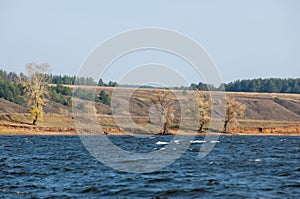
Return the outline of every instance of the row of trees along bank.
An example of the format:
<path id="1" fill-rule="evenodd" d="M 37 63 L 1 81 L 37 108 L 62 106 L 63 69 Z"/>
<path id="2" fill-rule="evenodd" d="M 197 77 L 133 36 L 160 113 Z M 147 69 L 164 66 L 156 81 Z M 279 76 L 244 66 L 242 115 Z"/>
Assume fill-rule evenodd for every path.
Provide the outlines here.
<path id="1" fill-rule="evenodd" d="M 160 134 L 165 135 L 169 135 L 169 128 L 173 122 L 175 117 L 174 116 L 175 109 L 174 106 L 175 103 L 171 96 L 172 96 L 172 91 L 164 90 L 155 90 L 154 95 L 151 99 L 152 104 L 154 104 L 159 112 L 158 117 L 163 125 Z M 186 106 L 188 110 L 192 116 L 192 118 L 197 118 L 198 127 L 197 130 L 201 134 L 204 130 L 204 126 L 210 122 L 211 116 L 211 105 L 212 101 L 208 95 L 203 93 L 196 89 L 194 93 L 196 101 L 195 102 L 191 99 L 188 98 L 186 102 Z M 245 106 L 239 102 L 232 98 L 226 97 L 226 106 L 225 104 L 226 109 L 224 121 L 223 132 L 227 132 L 227 128 L 230 123 L 234 125 L 238 123 L 238 118 L 244 116 L 245 110 Z"/>

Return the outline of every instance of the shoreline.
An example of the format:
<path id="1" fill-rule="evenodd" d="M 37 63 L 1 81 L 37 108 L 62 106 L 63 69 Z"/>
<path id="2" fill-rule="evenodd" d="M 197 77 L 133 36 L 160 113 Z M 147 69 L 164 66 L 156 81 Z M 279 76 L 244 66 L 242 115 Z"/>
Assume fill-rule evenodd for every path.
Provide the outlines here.
<path id="1" fill-rule="evenodd" d="M 209 135 L 212 136 L 283 136 L 300 137 L 300 135 L 298 134 L 246 134 L 242 133 L 232 134 L 226 134 L 222 133 L 218 135 L 219 134 L 215 134 L 206 133 L 202 134 L 198 134 L 194 135 L 190 134 L 181 134 L 177 136 L 193 136 L 197 137 L 201 136 L 201 137 Z M 78 137 L 82 136 L 76 133 L 65 133 L 61 134 L 53 132 L 54 133 L 45 133 L 41 132 L 37 133 L 24 133 L 26 132 L 18 133 L 10 133 L 0 132 L 0 136 L 78 136 Z M 131 134 L 107 134 L 109 135 L 101 134 L 91 134 L 87 135 L 81 135 L 84 136 L 134 136 Z M 152 134 L 148 135 L 144 135 L 145 136 L 176 136 L 174 135 L 159 135 Z M 141 136 L 143 136 L 142 134 L 140 135 L 136 135 L 136 137 Z"/>
<path id="2" fill-rule="evenodd" d="M 14 124 L 0 124 L 0 136 L 138 136 L 177 136 L 175 135 L 182 136 L 300 136 L 300 126 L 288 126 L 268 128 L 264 128 L 264 131 L 261 131 L 261 128 L 239 127 L 229 129 L 229 132 L 223 133 L 214 132 L 208 131 L 201 133 L 194 131 L 183 131 L 177 132 L 177 130 L 170 130 L 171 135 L 157 135 L 154 133 L 146 133 L 142 134 L 131 132 L 127 132 L 123 130 L 116 127 L 112 127 L 102 128 L 103 132 L 95 133 L 85 133 L 87 134 L 78 133 L 75 128 L 61 127 L 48 127 Z"/>

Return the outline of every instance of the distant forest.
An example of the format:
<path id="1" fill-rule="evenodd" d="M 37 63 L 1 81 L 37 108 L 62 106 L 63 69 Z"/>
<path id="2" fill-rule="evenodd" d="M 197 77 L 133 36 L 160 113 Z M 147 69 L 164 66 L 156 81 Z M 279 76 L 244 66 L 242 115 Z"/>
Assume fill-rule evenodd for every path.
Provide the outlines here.
<path id="1" fill-rule="evenodd" d="M 259 79 L 239 80 L 225 84 L 225 83 L 217 87 L 213 85 L 200 82 L 197 84 L 193 83 L 188 87 L 177 87 L 171 89 L 193 90 L 197 89 L 202 90 L 221 91 L 225 89 L 226 91 L 237 92 L 255 92 L 278 93 L 295 93 L 300 94 L 300 78 L 289 78 L 285 79 L 277 78 L 268 78 L 264 79 L 260 78 Z M 72 93 L 71 89 L 61 85 L 72 85 L 76 84 L 92 86 L 125 87 L 138 87 L 133 85 L 120 85 L 116 82 L 110 81 L 106 83 L 101 79 L 97 82 L 92 78 L 81 77 L 62 75 L 47 75 L 49 82 L 49 84 L 53 84 L 53 86 L 49 86 L 49 97 L 54 101 L 65 105 L 70 106 Z M 0 69 L 0 97 L 15 103 L 20 104 L 24 104 L 23 89 L 22 83 L 23 79 L 27 78 L 25 74 L 21 73 L 19 75 L 13 72 L 7 72 Z M 85 91 L 79 91 L 78 95 L 83 95 Z"/>
<path id="2" fill-rule="evenodd" d="M 101 79 L 96 83 L 93 78 L 87 77 L 81 77 L 61 75 L 51 75 L 46 75 L 49 85 L 48 93 L 46 97 L 47 98 L 56 102 L 62 104 L 66 106 L 71 106 L 71 102 L 72 92 L 71 88 L 62 85 L 74 85 L 75 83 L 80 85 L 95 86 L 100 86 L 115 87 L 119 85 L 116 82 L 110 81 L 106 83 Z M 25 74 L 21 73 L 19 75 L 13 72 L 7 72 L 0 69 L 0 97 L 12 102 L 23 105 L 25 103 L 24 96 L 24 88 L 22 82 L 27 78 Z M 80 88 L 75 91 L 74 95 L 82 99 L 90 100 L 94 100 L 98 102 L 102 102 L 106 104 L 110 103 L 109 97 L 106 93 L 102 92 L 99 96 L 92 96 L 92 93 L 86 90 Z"/>
<path id="3" fill-rule="evenodd" d="M 191 84 L 190 89 L 207 90 L 218 91 L 225 90 L 231 92 L 255 92 L 276 93 L 300 93 L 300 78 L 294 78 L 296 79 L 290 78 L 283 79 L 279 78 L 268 78 L 264 79 L 260 78 L 259 79 L 241 80 L 239 80 L 225 84 L 223 84 L 218 87 L 216 87 L 212 85 L 205 84 L 201 82 L 197 84 Z"/>
<path id="4" fill-rule="evenodd" d="M 93 78 L 89 77 L 81 77 L 62 75 L 55 75 L 49 74 L 51 75 L 46 75 L 49 82 L 49 84 L 57 84 L 62 85 L 60 84 L 70 85 L 74 85 L 75 83 L 80 85 L 95 86 L 105 86 L 114 87 L 118 86 L 117 82 L 110 81 L 107 83 L 105 83 L 101 78 L 97 83 Z M 17 83 L 22 81 L 23 78 L 26 78 L 26 75 L 23 73 L 18 74 L 13 72 L 7 72 L 4 70 L 0 69 L 0 79 L 5 80 L 9 80 L 9 81 Z"/>

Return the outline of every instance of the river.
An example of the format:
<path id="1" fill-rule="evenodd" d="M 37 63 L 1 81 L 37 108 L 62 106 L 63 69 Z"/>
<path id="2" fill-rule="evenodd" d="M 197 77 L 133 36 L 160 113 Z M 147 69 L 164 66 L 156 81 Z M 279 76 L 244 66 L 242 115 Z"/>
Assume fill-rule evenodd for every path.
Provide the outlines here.
<path id="1" fill-rule="evenodd" d="M 170 165 L 154 172 L 138 174 L 121 172 L 113 169 L 98 161 L 88 153 L 78 136 L 0 136 L 0 198 L 90 198 L 109 197 L 113 198 L 120 197 L 142 197 L 149 198 L 160 197 L 181 198 L 185 197 L 192 198 L 300 198 L 300 136 L 221 136 L 212 151 L 204 158 L 200 159 L 198 155 L 202 142 L 193 142 L 188 150 L 180 158 Z M 139 139 L 126 136 L 110 136 L 111 140 L 123 148 L 137 152 L 146 152 L 142 150 L 161 150 L 171 140 L 173 136 L 161 136 Z M 203 137 L 199 136 L 194 139 L 203 141 Z"/>

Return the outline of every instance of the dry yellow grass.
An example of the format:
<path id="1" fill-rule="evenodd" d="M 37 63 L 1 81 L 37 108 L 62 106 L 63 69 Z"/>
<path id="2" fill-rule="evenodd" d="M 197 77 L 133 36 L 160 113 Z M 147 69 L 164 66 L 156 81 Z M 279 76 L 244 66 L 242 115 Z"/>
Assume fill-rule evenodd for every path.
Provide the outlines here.
<path id="1" fill-rule="evenodd" d="M 257 93 L 239 93 L 227 92 L 226 95 L 237 100 L 246 106 L 246 110 L 245 117 L 240 119 L 239 126 L 242 127 L 259 127 L 263 128 L 298 125 L 300 124 L 300 94 Z M 97 112 L 100 125 L 109 128 L 116 128 L 118 125 L 110 113 L 112 112 L 114 117 L 117 117 L 123 121 L 123 127 L 130 130 L 131 125 L 129 118 L 133 118 L 134 122 L 141 126 L 146 125 L 151 126 L 149 115 L 149 111 L 151 107 L 151 101 L 150 99 L 153 93 L 153 89 L 141 88 L 124 88 L 116 87 L 112 88 L 106 87 L 96 87 L 97 92 L 104 90 L 114 96 L 113 103 L 113 111 L 110 110 L 110 107 L 99 102 L 96 103 Z M 71 109 L 63 106 L 56 103 L 50 102 L 45 109 L 47 113 L 45 116 L 43 121 L 39 122 L 38 126 L 45 127 L 70 128 L 74 128 L 74 122 L 71 115 Z M 26 109 L 5 100 L 1 99 L 0 108 L 0 124 L 23 125 L 30 125 L 31 121 L 29 114 L 26 114 Z M 175 90 L 172 98 L 176 99 L 177 96 L 179 100 L 184 97 L 181 90 Z M 180 118 L 180 103 L 176 103 L 175 109 L 177 109 L 176 116 Z M 94 89 L 95 87 L 89 86 L 80 86 L 81 88 L 88 89 Z M 192 91 L 187 91 L 187 95 L 192 95 Z M 214 128 L 214 122 L 211 122 L 211 128 Z M 221 95 L 224 93 L 214 92 L 217 95 Z M 188 126 L 184 126 L 183 128 L 191 130 Z M 172 126 L 178 126 L 180 123 L 176 123 Z M 150 128 L 155 129 L 154 126 Z M 132 95 L 128 96 L 131 92 Z M 69 86 L 73 88 L 75 86 Z"/>

